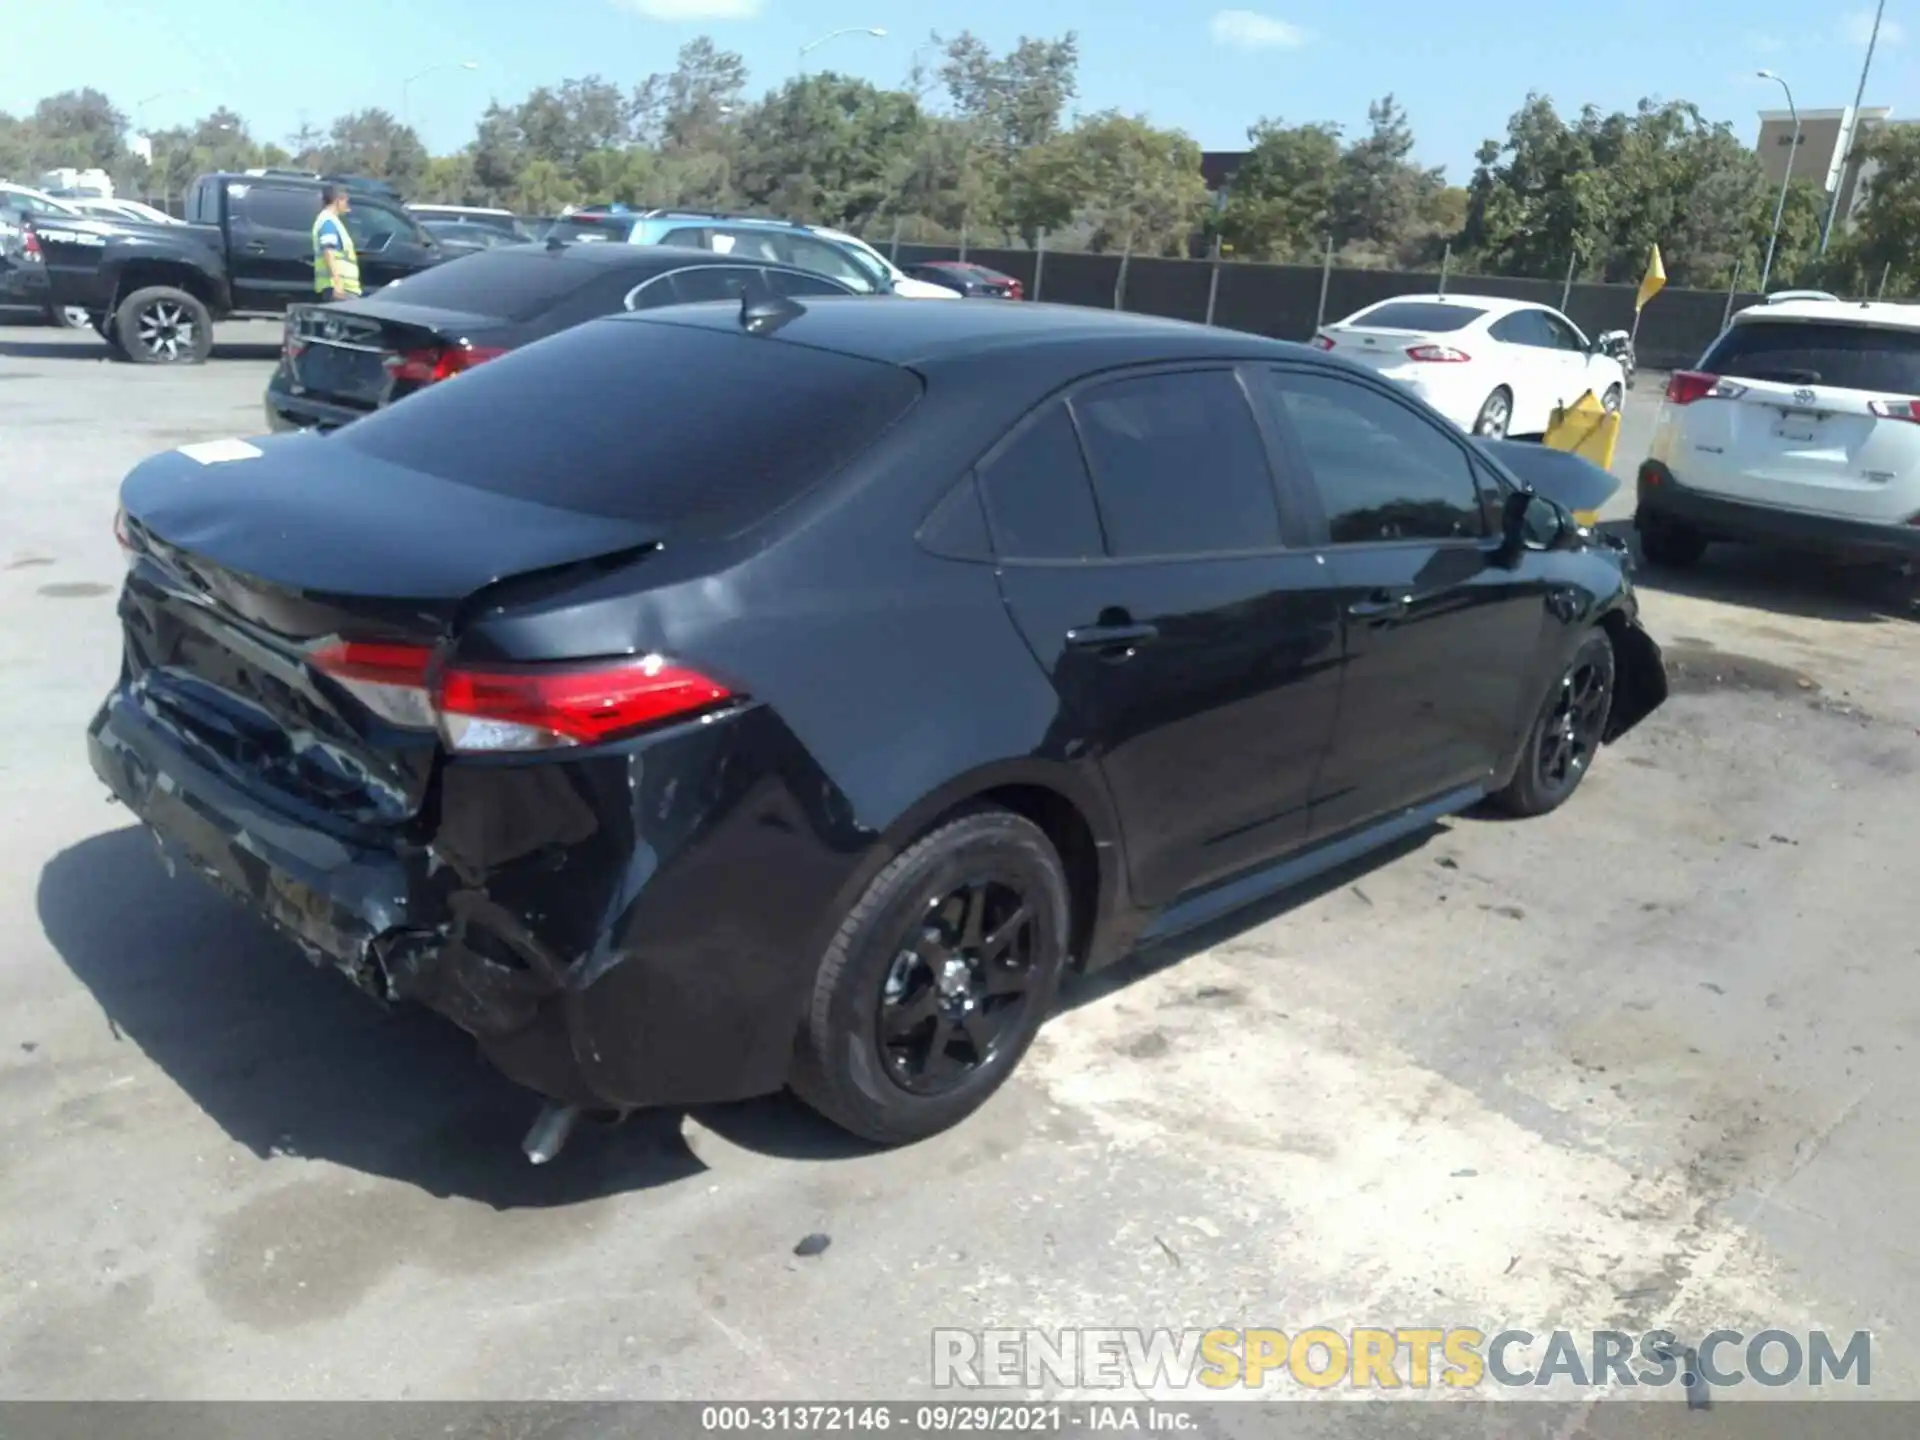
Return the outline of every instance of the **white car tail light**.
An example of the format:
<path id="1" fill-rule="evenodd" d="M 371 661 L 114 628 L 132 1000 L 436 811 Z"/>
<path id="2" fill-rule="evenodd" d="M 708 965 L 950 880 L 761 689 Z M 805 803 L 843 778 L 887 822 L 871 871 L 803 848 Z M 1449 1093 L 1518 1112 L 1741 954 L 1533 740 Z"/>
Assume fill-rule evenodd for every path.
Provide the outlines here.
<path id="1" fill-rule="evenodd" d="M 1419 362 L 1430 363 L 1463 363 L 1471 360 L 1471 355 L 1452 346 L 1435 344 L 1425 344 L 1408 348 L 1406 352 L 1409 358 Z"/>
<path id="2" fill-rule="evenodd" d="M 1912 422 L 1920 422 L 1920 400 L 1904 399 L 1900 400 L 1876 400 L 1869 402 L 1869 409 L 1876 417 Z"/>

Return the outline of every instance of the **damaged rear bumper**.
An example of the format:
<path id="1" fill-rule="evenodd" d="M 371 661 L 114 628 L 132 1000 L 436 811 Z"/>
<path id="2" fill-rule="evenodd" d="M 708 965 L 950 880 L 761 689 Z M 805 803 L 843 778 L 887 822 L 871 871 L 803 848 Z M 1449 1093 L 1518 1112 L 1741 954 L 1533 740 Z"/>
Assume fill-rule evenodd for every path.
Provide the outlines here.
<path id="1" fill-rule="evenodd" d="M 736 1100 L 781 1087 L 813 959 L 812 935 L 853 859 L 842 847 L 826 845 L 775 775 L 740 764 L 745 787 L 735 796 L 706 797 L 697 813 L 676 813 L 673 746 L 734 746 L 755 738 L 709 733 L 667 743 L 647 756 L 610 754 L 571 764 L 447 767 L 433 834 L 425 841 L 390 830 L 346 829 L 336 818 L 265 798 L 200 756 L 123 686 L 110 695 L 89 728 L 90 763 L 103 782 L 150 830 L 171 867 L 190 869 L 282 931 L 314 962 L 336 968 L 377 1001 L 420 1003 L 470 1033 L 496 1068 L 524 1086 L 571 1105 L 614 1108 Z"/>

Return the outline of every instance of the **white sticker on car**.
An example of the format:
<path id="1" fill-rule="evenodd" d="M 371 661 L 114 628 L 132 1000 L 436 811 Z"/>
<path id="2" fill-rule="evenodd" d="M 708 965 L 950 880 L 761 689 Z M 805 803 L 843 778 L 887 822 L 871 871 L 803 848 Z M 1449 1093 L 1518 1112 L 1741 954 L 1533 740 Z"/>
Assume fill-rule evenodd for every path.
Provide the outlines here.
<path id="1" fill-rule="evenodd" d="M 204 465 L 258 458 L 264 453 L 255 446 L 236 437 L 179 447 L 178 452 Z"/>

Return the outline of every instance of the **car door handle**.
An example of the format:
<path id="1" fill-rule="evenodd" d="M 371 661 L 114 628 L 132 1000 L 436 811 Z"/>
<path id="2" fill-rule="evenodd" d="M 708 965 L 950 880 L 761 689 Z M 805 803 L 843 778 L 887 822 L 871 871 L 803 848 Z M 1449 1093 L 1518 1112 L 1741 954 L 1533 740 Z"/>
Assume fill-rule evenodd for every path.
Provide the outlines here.
<path id="1" fill-rule="evenodd" d="M 269 248 L 265 242 L 256 240 L 248 243 L 243 248 L 246 253 L 256 255 L 265 254 Z"/>
<path id="2" fill-rule="evenodd" d="M 1408 612 L 1412 604 L 1413 596 L 1382 591 L 1376 591 L 1366 599 L 1349 605 L 1346 613 L 1352 618 L 1375 624 L 1384 624 L 1403 618 Z"/>
<path id="3" fill-rule="evenodd" d="M 1158 639 L 1159 631 L 1155 625 L 1127 623 L 1081 627 L 1069 630 L 1066 636 L 1067 643 L 1071 648 L 1103 650 L 1126 650 Z"/>

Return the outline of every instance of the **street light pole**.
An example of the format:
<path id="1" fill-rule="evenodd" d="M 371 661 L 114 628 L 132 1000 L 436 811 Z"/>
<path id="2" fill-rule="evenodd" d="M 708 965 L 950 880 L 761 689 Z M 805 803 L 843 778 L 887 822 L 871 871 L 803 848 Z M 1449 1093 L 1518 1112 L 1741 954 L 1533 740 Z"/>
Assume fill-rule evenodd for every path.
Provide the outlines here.
<path id="1" fill-rule="evenodd" d="M 1848 127 L 1840 174 L 1836 180 L 1829 208 L 1821 231 L 1819 251 L 1823 256 L 1827 251 L 1831 233 L 1836 220 L 1842 191 L 1845 187 L 1847 168 L 1858 139 L 1860 111 L 1885 8 L 1885 0 L 1879 0 L 1872 28 Z"/>
<path id="2" fill-rule="evenodd" d="M 1757 71 L 1759 78 L 1778 82 L 1785 93 L 1793 125 L 1789 156 L 1781 184 L 1758 292 L 1766 294 L 1774 260 L 1794 163 L 1801 137 L 1801 126 L 1790 86 L 1784 78 L 1771 70 Z"/>
<path id="3" fill-rule="evenodd" d="M 469 71 L 477 70 L 479 66 L 477 61 L 467 60 L 459 62 L 450 62 L 429 67 L 406 78 L 402 84 L 402 124 L 410 127 L 410 87 L 416 81 L 434 74 L 455 69 Z"/>
<path id="4" fill-rule="evenodd" d="M 888 31 L 882 27 L 851 26 L 838 29 L 814 40 L 800 47 L 798 54 L 801 63 L 800 70 L 804 73 L 806 56 L 812 51 L 834 39 L 853 34 L 864 34 L 877 39 L 886 38 Z"/>

